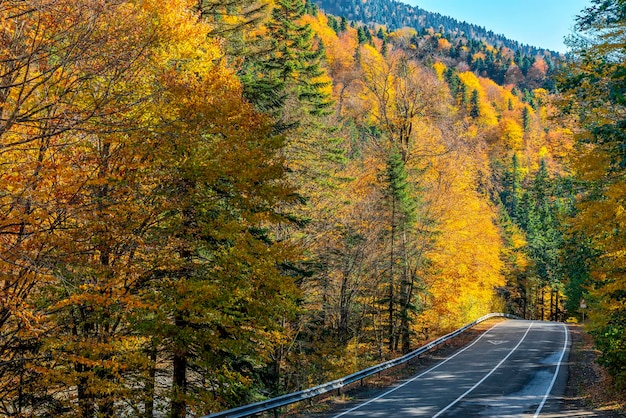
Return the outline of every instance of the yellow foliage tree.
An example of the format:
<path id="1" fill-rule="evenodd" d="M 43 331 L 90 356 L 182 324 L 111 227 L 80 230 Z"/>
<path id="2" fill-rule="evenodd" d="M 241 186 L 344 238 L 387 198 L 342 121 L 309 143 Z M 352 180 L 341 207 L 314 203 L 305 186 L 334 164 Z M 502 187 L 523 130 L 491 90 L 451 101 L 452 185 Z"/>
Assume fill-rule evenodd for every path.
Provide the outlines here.
<path id="1" fill-rule="evenodd" d="M 455 152 L 437 160 L 429 177 L 434 181 L 432 193 L 433 204 L 432 213 L 437 220 L 438 232 L 433 250 L 429 255 L 438 274 L 430 278 L 428 290 L 431 295 L 431 308 L 423 314 L 422 321 L 432 330 L 437 329 L 446 330 L 472 320 L 490 311 L 494 305 L 495 289 L 504 285 L 505 281 L 502 271 L 503 265 L 500 257 L 503 246 L 499 231 L 495 224 L 496 217 L 493 207 L 477 191 L 477 180 L 481 169 L 479 163 L 487 157 L 476 150 L 466 149 L 461 153 Z"/>
<path id="2" fill-rule="evenodd" d="M 499 125 L 500 137 L 508 149 L 515 151 L 523 149 L 524 145 L 524 133 L 523 129 L 518 122 L 510 118 L 503 118 Z"/>

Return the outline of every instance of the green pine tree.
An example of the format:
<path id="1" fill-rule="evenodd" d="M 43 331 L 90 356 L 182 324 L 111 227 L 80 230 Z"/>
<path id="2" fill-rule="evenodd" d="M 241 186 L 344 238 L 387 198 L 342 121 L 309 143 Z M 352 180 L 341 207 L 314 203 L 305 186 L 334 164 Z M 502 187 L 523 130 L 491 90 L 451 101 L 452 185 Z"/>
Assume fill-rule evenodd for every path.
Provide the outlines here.
<path id="1" fill-rule="evenodd" d="M 366 32 L 367 29 L 362 26 L 359 26 L 357 30 L 357 37 L 359 44 L 363 44 L 366 43 L 367 39 Z"/>
<path id="2" fill-rule="evenodd" d="M 470 109 L 469 113 L 471 117 L 475 119 L 479 117 L 480 115 L 479 95 L 477 90 L 473 90 L 471 95 L 470 102 Z"/>
<path id="3" fill-rule="evenodd" d="M 328 20 L 328 26 L 333 29 L 334 32 L 338 34 L 339 32 L 339 23 L 335 17 L 331 15 L 329 15 L 327 16 Z"/>
<path id="4" fill-rule="evenodd" d="M 523 125 L 524 132 L 528 132 L 530 129 L 530 121 L 531 123 L 530 115 L 530 111 L 528 107 L 529 106 L 524 106 L 522 113 L 522 127 Z"/>
<path id="5" fill-rule="evenodd" d="M 340 28 L 339 26 L 340 32 L 345 32 L 349 26 L 347 18 L 345 16 L 341 16 L 340 21 Z"/>
<path id="6" fill-rule="evenodd" d="M 387 161 L 385 176 L 387 203 L 389 210 L 390 233 L 389 260 L 386 303 L 387 315 L 387 321 L 388 347 L 391 352 L 397 351 L 400 345 L 403 351 L 408 351 L 410 334 L 410 312 L 413 306 L 412 301 L 415 288 L 415 278 L 411 273 L 409 265 L 408 237 L 416 221 L 417 213 L 417 203 L 412 196 L 412 188 L 408 180 L 408 173 L 401 152 L 395 147 Z"/>
<path id="7" fill-rule="evenodd" d="M 280 0 L 272 11 L 271 18 L 267 24 L 268 36 L 274 43 L 271 52 L 259 66 L 262 73 L 268 75 L 268 79 L 275 83 L 282 94 L 278 95 L 279 100 L 272 103 L 280 105 L 290 98 L 295 98 L 301 108 L 311 115 L 322 115 L 328 113 L 332 102 L 330 95 L 324 90 L 329 82 L 318 81 L 325 73 L 322 64 L 324 57 L 324 50 L 321 41 L 314 38 L 314 33 L 308 24 L 299 23 L 300 18 L 306 13 L 305 3 L 301 0 Z M 278 109 L 273 105 L 269 108 L 275 112 L 278 120 L 287 127 L 294 126 L 298 121 L 286 119 L 284 109 Z"/>
<path id="8" fill-rule="evenodd" d="M 501 199 L 507 210 L 509 217 L 513 220 L 517 220 L 519 216 L 520 196 L 522 192 L 521 183 L 521 176 L 519 164 L 519 158 L 516 152 L 512 158 L 512 163 L 510 171 L 508 169 L 505 178 L 505 189 L 501 195 Z"/>

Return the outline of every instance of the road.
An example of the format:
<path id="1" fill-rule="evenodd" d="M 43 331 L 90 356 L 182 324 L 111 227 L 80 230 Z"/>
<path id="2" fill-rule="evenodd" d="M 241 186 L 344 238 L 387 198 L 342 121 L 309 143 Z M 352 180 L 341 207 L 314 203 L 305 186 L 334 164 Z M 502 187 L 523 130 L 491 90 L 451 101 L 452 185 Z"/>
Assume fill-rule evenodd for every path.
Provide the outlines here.
<path id="1" fill-rule="evenodd" d="M 567 369 L 564 365 L 568 358 L 570 341 L 567 327 L 559 323 L 536 321 L 511 320 L 499 323 L 468 345 L 425 371 L 397 385 L 376 397 L 339 413 L 335 418 L 372 417 L 538 417 L 558 416 L 560 408 L 559 399 L 565 390 Z"/>

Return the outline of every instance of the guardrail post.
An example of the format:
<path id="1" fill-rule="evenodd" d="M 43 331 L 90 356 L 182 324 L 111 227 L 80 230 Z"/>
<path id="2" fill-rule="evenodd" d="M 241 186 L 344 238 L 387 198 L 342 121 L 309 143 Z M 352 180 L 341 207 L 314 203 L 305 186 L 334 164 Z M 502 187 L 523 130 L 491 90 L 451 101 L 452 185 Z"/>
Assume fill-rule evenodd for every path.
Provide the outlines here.
<path id="1" fill-rule="evenodd" d="M 273 408 L 274 418 L 279 418 L 279 410 L 280 409 L 276 408 L 274 410 Z"/>

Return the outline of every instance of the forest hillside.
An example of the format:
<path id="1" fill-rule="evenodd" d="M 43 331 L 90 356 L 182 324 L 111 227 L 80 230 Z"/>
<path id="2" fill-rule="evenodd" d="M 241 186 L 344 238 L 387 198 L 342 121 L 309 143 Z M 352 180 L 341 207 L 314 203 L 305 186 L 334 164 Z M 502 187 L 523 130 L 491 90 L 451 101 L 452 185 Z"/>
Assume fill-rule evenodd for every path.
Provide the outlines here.
<path id="1" fill-rule="evenodd" d="M 475 40 L 483 41 L 491 45 L 499 47 L 503 46 L 512 50 L 533 56 L 540 55 L 558 55 L 553 52 L 536 46 L 522 44 L 515 40 L 509 39 L 484 27 L 436 13 L 427 11 L 417 6 L 410 6 L 405 2 L 394 0 L 369 0 L 365 2 L 354 0 L 340 0 L 336 1 L 324 0 L 315 0 L 316 4 L 324 11 L 336 16 L 345 16 L 348 20 L 369 24 L 376 24 L 383 25 L 392 31 L 407 27 L 413 28 L 419 32 L 424 30 L 433 29 L 448 34 L 455 35 L 462 34 Z"/>

